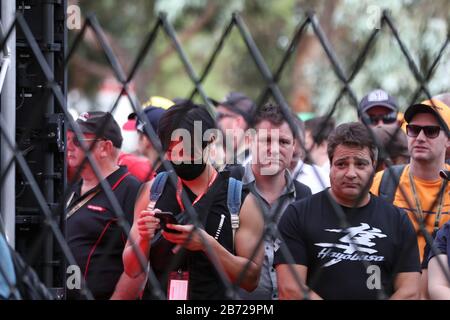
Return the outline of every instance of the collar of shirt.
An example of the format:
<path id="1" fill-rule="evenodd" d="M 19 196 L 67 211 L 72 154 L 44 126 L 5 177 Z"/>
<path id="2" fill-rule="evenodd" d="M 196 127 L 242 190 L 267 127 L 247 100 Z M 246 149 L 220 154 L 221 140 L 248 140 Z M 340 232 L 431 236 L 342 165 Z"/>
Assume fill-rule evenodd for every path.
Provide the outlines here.
<path id="1" fill-rule="evenodd" d="M 95 191 L 99 188 L 101 188 L 100 182 L 97 186 L 96 186 L 81 196 L 82 179 L 75 184 L 73 188 L 74 196 L 71 202 L 70 206 L 72 206 L 74 203 Z M 110 186 L 112 188 L 121 177 L 128 172 L 127 167 L 125 166 L 120 166 L 119 169 L 118 169 L 105 178 L 105 179 Z"/>
<path id="2" fill-rule="evenodd" d="M 294 185 L 292 177 L 289 171 L 286 168 L 285 173 L 286 184 L 281 195 L 280 194 L 280 198 L 286 195 L 291 195 L 295 198 L 296 194 L 295 193 L 295 185 Z M 251 163 L 247 163 L 245 167 L 245 171 L 244 174 L 242 181 L 244 185 L 250 185 L 254 186 L 254 189 L 260 194 L 256 186 L 255 179 L 255 177 L 253 173 Z M 290 186 L 289 190 L 287 187 Z"/>
<path id="3" fill-rule="evenodd" d="M 304 171 L 306 165 L 303 161 L 299 159 L 296 166 L 293 171 L 292 174 L 292 176 L 296 176 L 297 174 L 297 177 L 301 175 Z"/>

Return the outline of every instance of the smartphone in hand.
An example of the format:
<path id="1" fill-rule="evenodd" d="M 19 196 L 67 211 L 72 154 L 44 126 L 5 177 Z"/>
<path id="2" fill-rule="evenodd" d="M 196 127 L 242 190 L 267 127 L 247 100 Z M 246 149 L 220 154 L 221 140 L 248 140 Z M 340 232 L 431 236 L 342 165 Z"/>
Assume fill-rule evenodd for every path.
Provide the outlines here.
<path id="1" fill-rule="evenodd" d="M 170 233 L 182 233 L 176 230 L 170 229 L 166 227 L 166 224 L 179 224 L 179 223 L 173 213 L 169 212 L 156 212 L 154 216 L 160 220 L 160 225 L 163 230 Z"/>

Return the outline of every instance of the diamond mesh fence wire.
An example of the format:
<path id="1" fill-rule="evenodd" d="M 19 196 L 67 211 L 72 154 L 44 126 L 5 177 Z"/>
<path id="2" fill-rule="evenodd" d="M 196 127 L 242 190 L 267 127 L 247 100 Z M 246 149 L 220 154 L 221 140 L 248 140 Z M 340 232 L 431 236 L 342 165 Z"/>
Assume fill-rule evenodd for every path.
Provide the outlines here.
<path id="1" fill-rule="evenodd" d="M 66 54 L 64 66 L 68 67 L 74 54 L 80 47 L 88 30 L 93 33 L 110 68 L 122 88 L 109 111 L 114 112 L 122 96 L 126 96 L 139 120 L 144 123 L 144 132 L 157 152 L 162 168 L 169 173 L 169 184 L 177 187 L 178 180 L 171 163 L 165 159 L 165 152 L 156 132 L 147 121 L 140 102 L 129 87 L 152 47 L 159 33 L 164 33 L 176 51 L 185 71 L 194 87 L 187 99 L 192 101 L 198 94 L 210 115 L 215 118 L 216 112 L 203 84 L 217 59 L 233 28 L 236 28 L 265 83 L 257 100 L 255 114 L 271 99 L 281 107 L 282 113 L 292 132 L 297 133 L 299 129 L 289 106 L 278 84 L 290 58 L 304 38 L 306 30 L 310 28 L 319 41 L 341 86 L 339 93 L 326 117 L 330 119 L 335 113 L 341 100 L 346 96 L 356 111 L 359 99 L 350 85 L 362 68 L 381 31 L 385 29 L 389 30 L 401 50 L 410 70 L 417 82 L 418 88 L 411 97 L 411 104 L 424 95 L 431 100 L 432 95 L 427 86 L 449 42 L 449 35 L 442 45 L 429 70 L 423 75 L 413 60 L 388 12 L 383 13 L 380 23 L 380 29 L 374 29 L 347 75 L 314 13 L 308 12 L 292 38 L 286 51 L 274 72 L 270 70 L 243 19 L 238 13 L 233 14 L 200 74 L 196 72 L 178 39 L 174 28 L 164 13 L 160 14 L 139 50 L 127 75 L 114 53 L 95 15 L 89 15 Z M 83 166 L 89 165 L 99 180 L 99 190 L 104 194 L 116 217 L 114 222 L 127 238 L 141 270 L 146 275 L 135 280 L 139 288 L 133 299 L 146 287 L 156 299 L 165 299 L 166 295 L 149 260 L 148 253 L 144 253 L 130 236 L 131 225 L 127 220 L 123 209 L 91 153 L 98 143 L 87 144 L 80 128 L 68 111 L 66 98 L 60 85 L 56 82 L 51 70 L 24 17 L 19 13 L 15 21 L 1 38 L 2 50 L 6 48 L 5 44 L 14 29 L 20 28 L 45 78 L 49 91 L 43 100 L 53 99 L 64 113 L 66 129 L 72 130 L 86 156 L 76 171 L 74 181 L 79 179 Z M 248 272 L 260 252 L 266 238 L 281 238 L 276 226 L 286 205 L 286 199 L 282 199 L 268 210 L 260 198 L 255 197 L 265 226 L 251 255 L 242 257 L 245 261 L 237 276 L 230 271 L 230 267 L 223 264 L 219 255 L 224 255 L 208 242 L 203 233 L 196 231 L 205 227 L 184 188 L 181 196 L 188 222 L 193 225 L 191 236 L 198 235 L 205 248 L 205 254 L 217 272 L 217 276 L 225 290 L 227 298 L 237 299 Z M 27 150 L 20 150 L 19 143 L 4 130 L 9 126 L 0 114 L 1 137 L 15 155 L 13 160 L 28 183 L 39 206 L 39 211 L 48 227 L 42 230 L 42 237 L 52 234 L 67 266 L 78 265 L 66 240 L 64 222 L 58 220 L 58 216 L 65 216 L 68 210 L 66 205 L 76 183 L 67 184 L 57 202 L 56 209 L 48 203 L 40 186 L 25 157 Z M 399 182 L 400 178 L 391 169 L 390 157 L 386 147 L 380 144 L 368 123 L 363 123 L 377 144 L 380 153 L 387 156 L 387 170 L 391 172 L 390 177 L 413 212 L 420 211 Z M 292 274 L 306 300 L 311 296 L 308 287 L 312 287 L 321 275 L 320 268 L 312 279 L 302 279 L 294 270 L 295 261 L 290 251 L 280 247 L 289 264 Z M 418 234 L 422 235 L 433 253 L 437 254 L 436 248 L 432 247 L 433 238 L 426 226 L 432 215 L 428 214 L 424 217 L 414 213 L 413 218 L 418 226 Z M 25 275 L 18 272 L 16 281 L 10 281 L 4 265 L 0 263 L 0 273 L 6 281 L 10 294 L 9 299 L 17 299 L 17 291 Z M 342 208 L 330 195 L 326 193 L 343 230 L 351 226 Z M 84 277 L 81 277 L 81 296 L 86 299 L 94 298 Z M 182 261 L 185 253 L 182 249 L 166 267 L 171 270 Z M 121 239 L 112 239 L 105 249 L 104 260 L 108 259 L 108 254 Z M 348 245 L 355 253 L 362 254 L 360 245 L 351 237 Z M 40 239 L 29 250 L 29 256 L 36 259 L 39 254 L 38 250 Z M 299 134 L 294 135 L 306 156 L 310 153 Z M 96 138 L 101 138 L 107 125 L 106 120 L 95 132 Z M 7 166 L 0 176 L 1 188 L 9 188 L 2 181 L 11 166 Z M 384 289 L 378 291 L 378 299 L 384 299 L 390 297 Z M 354 207 L 358 208 L 367 194 L 362 192 Z M 315 175 L 325 189 L 326 183 L 316 169 Z M 292 188 L 299 170 L 286 188 Z M 368 261 L 360 260 L 366 270 L 370 265 Z M 437 206 L 437 198 L 430 210 Z M 317 131 L 322 133 L 326 124 Z M 445 272 L 446 276 L 450 283 L 450 275 Z M 102 264 L 102 256 L 96 263 Z M 363 189 L 369 190 L 370 184 Z"/>

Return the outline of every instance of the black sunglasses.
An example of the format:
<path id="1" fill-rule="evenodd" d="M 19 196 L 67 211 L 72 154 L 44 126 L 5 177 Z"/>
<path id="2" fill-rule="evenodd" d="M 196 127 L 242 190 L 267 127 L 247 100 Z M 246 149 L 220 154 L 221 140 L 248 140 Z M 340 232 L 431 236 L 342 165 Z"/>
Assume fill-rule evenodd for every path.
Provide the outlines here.
<path id="1" fill-rule="evenodd" d="M 407 125 L 406 128 L 406 132 L 409 137 L 417 137 L 423 129 L 424 135 L 428 138 L 435 138 L 439 135 L 441 128 L 440 126 L 425 126 L 411 125 Z"/>
<path id="2" fill-rule="evenodd" d="M 369 124 L 374 125 L 378 124 L 378 123 L 381 119 L 383 123 L 386 124 L 390 124 L 394 123 L 397 119 L 397 113 L 395 112 L 391 112 L 391 113 L 383 115 L 373 116 L 367 115 L 367 119 L 369 123 Z"/>

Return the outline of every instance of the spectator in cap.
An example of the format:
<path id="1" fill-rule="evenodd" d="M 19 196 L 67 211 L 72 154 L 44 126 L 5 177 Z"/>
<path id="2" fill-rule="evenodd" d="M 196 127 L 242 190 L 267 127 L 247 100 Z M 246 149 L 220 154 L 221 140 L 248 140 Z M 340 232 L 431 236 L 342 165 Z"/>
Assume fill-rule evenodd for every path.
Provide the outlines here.
<path id="1" fill-rule="evenodd" d="M 119 154 L 123 139 L 121 133 L 120 128 L 110 113 L 98 111 L 86 112 L 81 114 L 76 121 L 76 123 L 84 136 L 83 141 L 89 142 L 89 146 L 95 143 L 91 150 L 94 157 L 99 156 L 96 160 L 100 160 L 100 154 L 94 153 L 96 147 L 103 146 L 101 142 L 108 142 L 104 145 L 108 147 L 107 157 L 115 161 Z M 70 127 L 68 130 L 68 142 L 72 142 L 71 146 L 68 145 L 68 165 L 72 167 L 79 167 L 84 161 L 86 166 L 86 164 L 84 151 L 82 150 L 80 141 Z M 105 165 L 109 165 L 109 163 L 105 163 Z M 75 147 L 76 149 L 70 147 Z"/>
<path id="2" fill-rule="evenodd" d="M 165 112 L 166 110 L 162 108 L 156 107 L 149 107 L 144 110 L 143 115 L 144 119 L 138 119 L 136 123 L 136 129 L 138 133 L 139 141 L 138 147 L 139 153 L 145 157 L 149 161 L 150 165 L 150 173 L 146 180 L 147 181 L 151 180 L 157 172 L 160 163 L 158 157 L 158 153 L 151 141 L 145 130 L 146 124 L 150 125 L 155 133 L 156 140 L 160 138 L 156 135 L 158 131 L 159 125 L 159 121 Z"/>
<path id="3" fill-rule="evenodd" d="M 155 133 L 158 134 L 159 122 L 166 110 L 162 108 L 156 107 L 149 107 L 144 110 L 144 119 L 138 119 L 136 123 L 136 129 L 138 133 L 139 137 L 139 152 L 146 157 L 152 161 L 156 161 L 157 157 L 157 154 L 145 130 L 146 124 L 150 125 Z"/>
<path id="4" fill-rule="evenodd" d="M 137 115 L 134 111 L 128 115 L 127 121 L 123 124 L 122 129 L 122 133 L 124 140 L 122 148 L 122 152 L 131 153 L 139 155 L 138 146 L 139 148 L 138 134 L 136 130 Z M 174 103 L 173 101 L 163 97 L 159 96 L 152 96 L 142 105 L 142 109 L 145 109 L 149 107 L 157 107 L 161 108 L 166 109 L 170 108 Z"/>
<path id="5" fill-rule="evenodd" d="M 136 136 L 136 154 L 122 152 L 119 156 L 118 165 L 125 165 L 131 173 L 142 182 L 150 181 L 154 177 L 157 164 L 158 155 L 144 130 L 144 122 L 137 118 L 136 113 L 132 113 L 128 116 L 128 120 L 122 128 L 126 132 L 133 132 Z M 165 110 L 173 105 L 172 101 L 162 97 L 152 96 L 143 106 L 143 115 L 156 133 L 158 129 L 158 122 Z"/>
<path id="6" fill-rule="evenodd" d="M 232 92 L 221 102 L 217 102 L 213 101 L 217 108 L 217 116 L 216 120 L 219 127 L 222 131 L 224 135 L 225 149 L 225 164 L 240 164 L 244 165 L 248 162 L 249 156 L 249 149 L 250 141 L 244 132 L 253 125 L 253 117 L 256 107 L 253 101 L 248 97 L 242 93 L 238 92 Z"/>
<path id="7" fill-rule="evenodd" d="M 450 144 L 449 134 L 450 116 L 450 108 L 439 100 L 431 99 L 411 106 L 406 110 L 405 114 L 408 149 L 411 157 L 410 164 L 401 167 L 395 174 L 399 179 L 394 194 L 390 199 L 394 205 L 404 209 L 415 227 L 423 269 L 427 269 L 426 248 L 425 236 L 419 227 L 418 221 L 423 220 L 428 235 L 434 235 L 441 226 L 450 220 L 450 194 L 450 187 L 447 181 L 440 178 L 440 169 L 449 170 L 450 166 L 445 163 L 445 153 Z M 389 169 L 376 173 L 371 189 L 372 194 L 384 196 L 388 188 L 383 188 L 382 181 L 393 180 Z M 426 285 L 422 285 L 421 293 L 423 298 L 427 296 Z M 422 284 L 425 284 L 426 272 L 422 272 Z"/>
<path id="8" fill-rule="evenodd" d="M 376 172 L 380 171 L 385 170 L 388 165 L 386 161 L 389 157 L 391 165 L 407 164 L 409 161 L 410 155 L 409 155 L 407 139 L 406 135 L 400 128 L 396 128 L 391 126 L 383 126 L 379 127 L 375 127 L 373 130 L 374 134 L 378 140 L 378 144 L 380 148 L 380 151 L 378 155 L 377 166 Z"/>
<path id="9" fill-rule="evenodd" d="M 131 225 L 133 221 L 133 210 L 140 186 L 139 181 L 129 173 L 126 167 L 118 167 L 117 161 L 122 143 L 121 129 L 110 113 L 100 112 L 88 112 L 80 115 L 75 122 L 84 137 L 80 140 L 70 128 L 67 134 L 67 156 L 68 166 L 78 168 L 81 178 L 73 187 L 67 202 L 66 225 L 66 234 L 67 242 L 84 277 L 87 287 L 92 293 L 95 299 L 108 299 L 112 297 L 115 287 L 119 280 L 129 283 L 130 293 L 138 294 L 138 288 L 132 285 L 140 283 L 141 279 L 134 280 L 123 274 L 122 252 L 124 248 L 126 237 L 119 226 L 118 217 L 100 184 L 101 180 L 109 185 L 123 212 L 125 220 Z M 69 299 L 81 299 L 79 290 L 68 288 L 67 295 Z M 93 169 L 93 164 L 86 160 L 86 152 L 90 152 L 96 167 L 100 171 L 100 176 L 96 175 Z"/>
<path id="10" fill-rule="evenodd" d="M 144 109 L 151 107 L 157 107 L 166 110 L 175 104 L 174 103 L 173 101 L 163 97 L 157 96 L 153 96 L 142 105 L 142 109 L 146 110 Z M 128 121 L 123 125 L 122 129 L 126 131 L 136 131 L 137 114 L 134 112 L 128 115 Z"/>
<path id="11" fill-rule="evenodd" d="M 361 101 L 358 107 L 358 116 L 360 121 L 371 127 L 382 126 L 399 126 L 397 118 L 398 110 L 398 106 L 395 98 L 390 95 L 385 91 L 380 89 L 376 89 L 365 96 Z"/>

